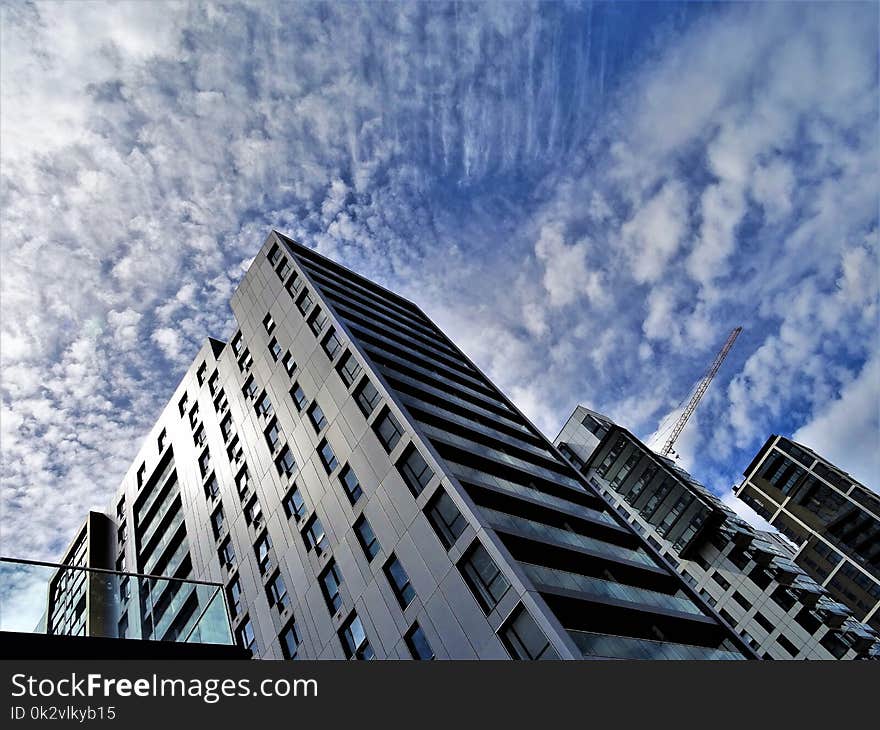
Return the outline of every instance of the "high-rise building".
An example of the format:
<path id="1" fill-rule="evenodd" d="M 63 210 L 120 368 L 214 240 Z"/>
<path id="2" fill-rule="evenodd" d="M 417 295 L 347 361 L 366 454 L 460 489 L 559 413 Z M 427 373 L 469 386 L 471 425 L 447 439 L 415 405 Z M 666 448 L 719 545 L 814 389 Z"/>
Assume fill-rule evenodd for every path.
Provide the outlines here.
<path id="1" fill-rule="evenodd" d="M 261 658 L 458 658 L 578 659 L 588 657 L 703 658 L 755 657 L 750 648 L 575 471 L 553 446 L 416 305 L 273 231 L 234 294 L 232 304 L 237 330 L 227 345 L 211 339 L 202 347 L 136 458 L 113 503 L 119 557 L 142 572 L 223 582 L 238 642 Z"/>
<path id="2" fill-rule="evenodd" d="M 600 492 L 675 568 L 764 659 L 818 659 L 875 657 L 880 651 L 877 633 L 859 621 L 793 561 L 796 549 L 780 534 L 755 529 L 735 514 L 711 492 L 669 458 L 654 453 L 634 435 L 600 414 L 578 405 L 558 435 L 554 443 L 581 472 L 593 488 Z"/>
<path id="3" fill-rule="evenodd" d="M 835 599 L 850 608 L 857 618 L 880 631 L 880 496 L 808 448 L 782 436 L 771 435 L 744 472 L 744 480 L 735 490 L 735 494 L 792 541 L 796 546 L 795 562 L 823 586 Z"/>

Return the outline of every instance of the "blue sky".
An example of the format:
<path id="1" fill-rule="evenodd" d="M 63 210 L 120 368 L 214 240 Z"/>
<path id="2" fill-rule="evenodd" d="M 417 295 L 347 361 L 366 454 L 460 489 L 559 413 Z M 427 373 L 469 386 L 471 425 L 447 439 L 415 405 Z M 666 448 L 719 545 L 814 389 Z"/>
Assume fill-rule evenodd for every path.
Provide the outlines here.
<path id="1" fill-rule="evenodd" d="M 472 4 L 24 3 L 1 3 L 0 74 L 2 237 L 0 321 L 3 550 L 30 557 L 56 557 L 89 506 L 102 507 L 205 336 L 230 334 L 229 295 L 270 229 L 276 227 L 418 302 L 551 438 L 577 402 L 607 413 L 645 438 L 665 427 L 735 324 L 745 330 L 678 445 L 683 465 L 723 496 L 770 432 L 794 435 L 876 489 L 880 480 L 880 348 L 878 344 L 878 13 L 877 4 Z"/>

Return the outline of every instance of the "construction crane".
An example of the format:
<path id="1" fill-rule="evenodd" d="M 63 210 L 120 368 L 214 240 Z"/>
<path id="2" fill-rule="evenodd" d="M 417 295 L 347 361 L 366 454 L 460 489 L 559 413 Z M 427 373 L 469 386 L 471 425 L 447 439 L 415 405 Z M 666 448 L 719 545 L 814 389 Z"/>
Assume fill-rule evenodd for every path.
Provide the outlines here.
<path id="1" fill-rule="evenodd" d="M 673 450 L 673 446 L 699 403 L 743 328 L 738 326 L 732 330 L 726 341 L 698 385 L 692 397 L 673 428 L 671 433 L 660 452 L 661 456 L 668 456 Z"/>

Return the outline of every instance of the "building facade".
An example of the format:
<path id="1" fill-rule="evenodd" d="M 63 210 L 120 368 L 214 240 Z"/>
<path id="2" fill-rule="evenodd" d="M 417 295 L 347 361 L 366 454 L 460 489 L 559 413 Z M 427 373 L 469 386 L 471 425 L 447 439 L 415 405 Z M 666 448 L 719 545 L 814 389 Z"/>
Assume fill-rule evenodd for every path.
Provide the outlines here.
<path id="1" fill-rule="evenodd" d="M 880 632 L 880 497 L 846 473 L 806 447 L 779 435 L 771 435 L 744 472 L 744 480 L 735 490 L 735 494 L 792 541 L 796 546 L 795 562 L 824 587 L 834 599 L 844 604 L 862 621 Z"/>
<path id="2" fill-rule="evenodd" d="M 578 659 L 596 657 L 687 658 L 739 658 L 756 656 L 691 587 L 579 475 L 556 449 L 414 304 L 273 231 L 231 299 L 237 330 L 227 345 L 211 339 L 201 349 L 128 472 L 109 512 L 116 522 L 118 559 L 142 572 L 223 582 L 238 642 L 260 658 Z"/>
<path id="3" fill-rule="evenodd" d="M 795 548 L 781 535 L 755 529 L 735 514 L 712 493 L 671 460 L 653 452 L 632 434 L 595 412 L 578 405 L 557 437 L 554 443 L 628 522 L 643 535 L 764 659 L 846 659 L 874 657 L 880 649 L 877 635 L 830 595 L 794 561 Z"/>

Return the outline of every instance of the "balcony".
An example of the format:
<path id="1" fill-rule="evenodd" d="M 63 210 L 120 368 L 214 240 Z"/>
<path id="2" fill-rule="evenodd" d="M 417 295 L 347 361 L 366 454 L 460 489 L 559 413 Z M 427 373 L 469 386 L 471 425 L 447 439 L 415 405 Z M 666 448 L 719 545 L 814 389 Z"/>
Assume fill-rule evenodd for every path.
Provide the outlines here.
<path id="1" fill-rule="evenodd" d="M 583 658 L 612 658 L 658 660 L 742 660 L 746 658 L 739 652 L 717 648 L 611 635 L 572 630 L 568 630 L 568 634 L 583 654 Z"/>
<path id="2" fill-rule="evenodd" d="M 2 557 L 0 561 L 0 630 L 5 640 L 22 652 L 35 648 L 37 655 L 73 658 L 80 655 L 123 657 L 160 656 L 202 658 L 216 657 L 245 658 L 234 646 L 223 589 L 219 584 Z"/>

